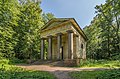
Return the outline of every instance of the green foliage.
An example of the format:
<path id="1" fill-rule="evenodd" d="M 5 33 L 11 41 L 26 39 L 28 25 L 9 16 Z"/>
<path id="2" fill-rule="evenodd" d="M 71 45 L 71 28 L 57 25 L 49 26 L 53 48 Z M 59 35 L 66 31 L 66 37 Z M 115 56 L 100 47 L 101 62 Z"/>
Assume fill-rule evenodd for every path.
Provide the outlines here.
<path id="1" fill-rule="evenodd" d="M 19 64 L 27 62 L 25 60 L 21 60 L 17 58 L 5 59 L 7 58 L 1 58 L 0 61 L 0 65 L 4 64 L 8 64 L 6 65 L 10 64 L 14 65 L 12 64 Z"/>
<path id="2" fill-rule="evenodd" d="M 21 68 L 16 67 L 12 66 L 14 67 L 8 66 L 1 65 L 3 66 L 0 68 L 0 79 L 29 79 L 27 78 L 32 79 L 55 79 L 55 77 L 51 74 L 47 72 L 39 71 L 31 71 L 25 70 Z"/>
<path id="3" fill-rule="evenodd" d="M 0 53 L 0 59 L 2 59 L 4 55 L 2 54 L 4 53 Z"/>
<path id="4" fill-rule="evenodd" d="M 19 23 L 18 21 L 19 25 L 17 29 L 17 35 L 18 39 L 19 39 L 15 48 L 16 56 L 18 58 L 22 59 L 26 58 L 30 59 L 39 58 L 40 54 L 40 35 L 39 31 L 43 25 L 42 18 L 40 15 L 42 11 L 38 4 L 31 1 L 29 1 L 20 6 L 21 15 L 19 16 L 20 18 Z M 39 57 L 36 57 L 37 56 Z"/>
<path id="5" fill-rule="evenodd" d="M 120 0 L 106 0 L 106 3 L 102 5 L 97 6 L 95 7 L 97 11 L 96 10 L 97 14 L 95 18 L 94 16 L 94 18 L 90 25 L 84 28 L 84 30 L 89 39 L 88 41 L 87 48 L 87 55 L 89 58 L 98 59 L 120 59 L 120 40 L 119 42 L 120 38 L 120 16 L 119 18 L 120 14 Z"/>
<path id="6" fill-rule="evenodd" d="M 105 71 L 82 71 L 78 72 L 71 72 L 70 75 L 73 79 L 94 79 L 100 74 L 104 72 Z"/>
<path id="7" fill-rule="evenodd" d="M 55 77 L 53 76 L 54 75 L 47 72 L 41 71 L 36 71 L 26 70 L 22 68 L 19 68 L 15 66 L 7 64 L 9 63 L 9 60 L 5 59 L 4 60 L 0 60 L 0 79 L 55 79 Z"/>
<path id="8" fill-rule="evenodd" d="M 0 61 L 0 65 L 5 64 L 9 64 L 9 60 L 7 59 L 1 59 Z"/>
<path id="9" fill-rule="evenodd" d="M 18 25 L 17 21 L 19 20 L 18 14 L 20 13 L 18 7 L 17 9 L 18 5 L 18 2 L 15 0 L 0 0 L 0 53 L 3 53 L 4 57 L 13 57 L 14 55 L 14 47 L 16 44 L 16 40 L 17 40 L 15 36 L 16 32 L 15 33 L 15 29 Z"/>
<path id="10" fill-rule="evenodd" d="M 43 22 L 46 23 L 53 18 L 55 18 L 54 14 L 50 13 L 44 13 L 42 14 Z"/>
<path id="11" fill-rule="evenodd" d="M 13 64 L 11 65 L 16 64 L 26 63 L 26 60 L 21 60 L 17 58 L 13 57 L 15 58 L 9 59 L 9 63 L 7 64 Z"/>
<path id="12" fill-rule="evenodd" d="M 99 60 L 87 59 L 89 60 L 81 61 L 80 62 L 80 67 L 110 67 L 111 68 L 120 67 L 120 61 L 118 60 Z"/>
<path id="13" fill-rule="evenodd" d="M 103 70 L 97 71 L 99 70 L 93 71 L 85 71 L 75 72 L 71 72 L 70 75 L 73 79 L 120 79 L 120 70 L 118 69 L 114 69 L 112 70 Z"/>
<path id="14" fill-rule="evenodd" d="M 46 20 L 48 20 L 47 21 L 53 17 L 53 14 L 49 13 L 47 13 L 43 15 L 42 13 L 42 9 L 40 7 L 41 0 L 0 0 L 0 58 L 4 57 L 9 58 L 13 58 L 15 57 L 21 59 L 39 59 L 40 57 L 40 30 L 44 24 Z"/>
<path id="15" fill-rule="evenodd" d="M 96 78 L 97 79 L 120 79 L 120 69 L 114 69 L 116 70 L 107 71 L 103 73 L 98 75 Z"/>

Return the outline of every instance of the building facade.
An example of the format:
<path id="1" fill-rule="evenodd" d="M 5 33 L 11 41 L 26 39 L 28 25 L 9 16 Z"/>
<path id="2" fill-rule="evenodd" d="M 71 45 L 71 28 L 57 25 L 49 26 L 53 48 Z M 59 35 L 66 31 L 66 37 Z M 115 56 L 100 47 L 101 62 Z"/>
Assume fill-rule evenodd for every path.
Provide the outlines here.
<path id="1" fill-rule="evenodd" d="M 41 59 L 44 60 L 61 60 L 68 61 L 68 60 L 70 61 L 78 59 L 86 59 L 86 44 L 87 38 L 86 36 L 80 27 L 77 23 L 74 18 L 56 18 L 51 20 L 42 28 L 42 29 L 40 33 L 41 35 Z M 48 43 L 47 50 L 47 56 L 45 56 L 45 41 L 49 42 Z"/>

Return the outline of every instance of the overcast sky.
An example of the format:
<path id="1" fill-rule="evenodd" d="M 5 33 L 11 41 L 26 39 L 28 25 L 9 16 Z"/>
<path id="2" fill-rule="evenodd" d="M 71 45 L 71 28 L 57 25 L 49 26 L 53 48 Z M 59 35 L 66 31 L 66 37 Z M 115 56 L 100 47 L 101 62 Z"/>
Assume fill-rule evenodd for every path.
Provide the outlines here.
<path id="1" fill-rule="evenodd" d="M 42 0 L 42 2 L 41 6 L 43 10 L 43 12 L 47 13 L 48 12 L 52 13 L 58 18 L 75 18 L 78 23 L 79 24 L 81 28 L 86 27 L 84 26 L 89 25 L 95 15 L 95 11 L 97 11 L 93 8 L 97 5 L 99 5 L 105 3 L 105 0 Z"/>

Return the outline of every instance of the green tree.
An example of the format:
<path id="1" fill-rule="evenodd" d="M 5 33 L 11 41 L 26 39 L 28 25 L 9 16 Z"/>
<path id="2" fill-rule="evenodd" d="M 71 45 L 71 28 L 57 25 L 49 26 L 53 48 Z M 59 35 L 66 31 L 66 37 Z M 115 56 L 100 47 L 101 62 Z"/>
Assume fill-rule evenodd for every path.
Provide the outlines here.
<path id="1" fill-rule="evenodd" d="M 39 5 L 41 4 L 37 3 L 36 3 L 32 1 L 28 0 L 27 1 L 27 2 L 23 4 L 21 4 L 20 11 L 21 9 L 21 13 L 19 17 L 20 17 L 19 24 L 19 28 L 18 26 L 17 31 L 18 35 L 17 35 L 19 40 L 16 46 L 15 53 L 16 51 L 16 57 L 21 58 L 21 59 L 24 58 L 35 58 L 35 56 L 41 56 L 39 55 L 40 53 L 40 38 L 39 29 L 41 29 L 41 27 L 42 27 L 44 23 L 42 21 L 41 13 L 42 11 Z"/>
<path id="2" fill-rule="evenodd" d="M 4 54 L 5 57 L 10 57 L 14 55 L 14 47 L 16 44 L 17 39 L 16 38 L 16 34 L 15 29 L 18 25 L 18 22 L 17 22 L 19 19 L 18 14 L 20 13 L 18 7 L 18 1 L 16 0 L 0 0 L 0 53 Z"/>
<path id="3" fill-rule="evenodd" d="M 120 33 L 119 35 L 120 27 L 120 16 L 119 18 L 120 14 L 120 9 L 119 11 L 120 5 L 120 1 L 118 0 L 106 0 L 106 3 L 104 5 L 96 6 L 97 11 L 98 9 L 98 14 L 102 16 L 99 17 L 100 23 L 101 21 L 102 27 L 101 25 L 102 31 L 103 31 L 101 36 L 103 37 L 103 42 L 102 40 L 103 44 L 102 42 L 102 47 L 105 51 L 102 52 L 106 52 L 108 53 L 108 57 L 110 58 L 115 55 L 118 55 L 120 50 L 120 40 L 119 42 L 120 38 Z"/>
<path id="4" fill-rule="evenodd" d="M 89 40 L 87 42 L 87 57 L 97 59 L 102 58 L 101 45 L 100 47 L 101 41 L 103 39 L 100 38 L 101 32 L 101 28 L 99 27 L 100 25 L 100 23 L 98 19 L 98 16 L 94 17 L 94 18 L 90 25 L 85 27 L 84 30 L 84 31 L 87 36 Z"/>
<path id="5" fill-rule="evenodd" d="M 55 18 L 54 14 L 50 13 L 43 13 L 42 16 L 44 24 L 48 22 L 50 20 L 54 18 Z"/>
<path id="6" fill-rule="evenodd" d="M 120 40 L 119 42 L 120 38 L 120 0 L 106 0 L 106 3 L 104 4 L 102 4 L 98 6 L 98 5 L 95 7 L 97 11 L 96 10 L 97 14 L 97 15 L 93 20 L 90 25 L 84 28 L 85 33 L 86 33 L 89 38 L 87 48 L 88 56 L 92 58 L 99 59 L 119 59 L 120 57 Z"/>

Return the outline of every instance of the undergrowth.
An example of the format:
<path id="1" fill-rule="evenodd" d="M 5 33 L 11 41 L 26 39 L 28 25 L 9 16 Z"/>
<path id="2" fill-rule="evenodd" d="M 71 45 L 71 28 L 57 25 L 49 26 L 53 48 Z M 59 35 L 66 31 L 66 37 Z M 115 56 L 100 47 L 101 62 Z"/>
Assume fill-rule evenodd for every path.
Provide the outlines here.
<path id="1" fill-rule="evenodd" d="M 0 62 L 0 79 L 55 79 L 54 75 L 49 73 L 50 72 L 38 71 L 28 70 L 21 68 L 17 67 L 14 65 L 9 65 L 12 64 L 13 60 L 11 63 L 11 60 L 5 59 L 1 59 Z"/>

